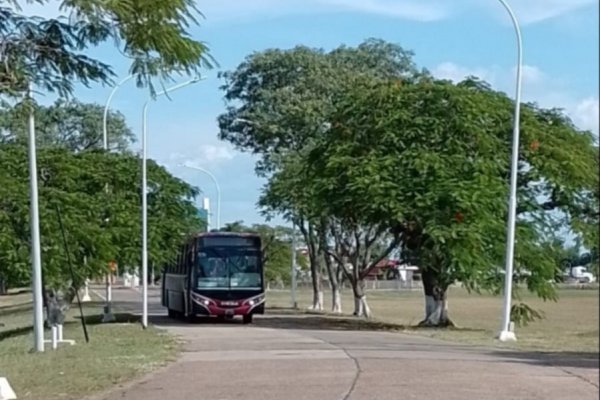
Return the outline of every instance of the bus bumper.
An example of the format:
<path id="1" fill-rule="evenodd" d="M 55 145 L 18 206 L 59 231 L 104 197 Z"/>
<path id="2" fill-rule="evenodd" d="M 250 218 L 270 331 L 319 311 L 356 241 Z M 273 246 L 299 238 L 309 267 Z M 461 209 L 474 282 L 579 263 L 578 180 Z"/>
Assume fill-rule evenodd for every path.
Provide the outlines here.
<path id="1" fill-rule="evenodd" d="M 213 299 L 200 295 L 196 293 L 192 293 L 193 313 L 199 315 L 222 316 L 241 316 L 251 314 L 264 314 L 265 302 L 264 294 L 245 299 L 235 300 L 221 300 Z"/>

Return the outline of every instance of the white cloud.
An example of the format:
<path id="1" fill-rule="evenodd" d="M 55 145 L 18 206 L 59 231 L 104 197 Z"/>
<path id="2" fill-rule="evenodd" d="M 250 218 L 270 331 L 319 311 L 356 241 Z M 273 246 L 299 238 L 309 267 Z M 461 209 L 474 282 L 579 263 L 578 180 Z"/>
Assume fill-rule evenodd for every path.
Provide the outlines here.
<path id="1" fill-rule="evenodd" d="M 164 164 L 173 167 L 179 167 L 183 165 L 188 165 L 194 167 L 214 167 L 224 162 L 233 160 L 239 153 L 234 151 L 229 145 L 220 143 L 218 144 L 204 144 L 195 149 L 184 153 L 180 152 L 174 152 L 170 154 L 164 162 Z"/>
<path id="2" fill-rule="evenodd" d="M 325 5 L 338 6 L 346 9 L 369 13 L 422 21 L 431 21 L 443 19 L 450 14 L 450 9 L 447 4 L 438 1 L 434 1 L 398 0 L 320 0 L 319 2 Z"/>
<path id="3" fill-rule="evenodd" d="M 599 102 L 598 97 L 582 98 L 569 92 L 568 85 L 564 85 L 561 81 L 550 77 L 539 67 L 530 65 L 523 65 L 523 100 L 529 102 L 536 102 L 542 107 L 563 109 L 570 117 L 578 128 L 592 131 L 598 135 L 599 129 Z M 438 65 L 431 70 L 432 74 L 438 78 L 447 79 L 458 82 L 469 76 L 476 76 L 491 84 L 495 89 L 504 91 L 513 99 L 514 93 L 516 71 L 514 67 L 509 71 L 503 71 L 498 66 L 486 67 L 467 67 L 451 62 L 445 62 Z"/>
<path id="4" fill-rule="evenodd" d="M 599 122 L 600 104 L 598 97 L 591 97 L 582 100 L 575 105 L 569 112 L 572 117 L 575 124 L 579 127 L 583 129 L 589 130 L 598 134 L 600 121 Z"/>
<path id="5" fill-rule="evenodd" d="M 491 0 L 455 0 L 451 2 L 446 0 L 339 0 L 227 0 L 213 1 L 203 0 L 198 2 L 200 8 L 207 17 L 209 23 L 218 20 L 235 20 L 253 18 L 270 17 L 294 14 L 315 14 L 328 12 L 353 11 L 368 14 L 374 14 L 420 21 L 434 21 L 448 18 L 454 15 L 470 11 L 476 8 L 505 22 L 510 23 L 508 16 L 499 2 Z M 597 4 L 597 0 L 516 0 L 509 1 L 520 23 L 524 25 L 535 23 L 569 14 L 574 11 Z"/>
<path id="6" fill-rule="evenodd" d="M 598 4 L 598 0 L 525 0 L 527 1 L 519 0 L 513 2 L 515 12 L 519 20 L 524 24 L 534 23 L 561 16 L 582 8 Z"/>
<path id="7" fill-rule="evenodd" d="M 496 83 L 496 72 L 491 68 L 484 68 L 474 67 L 476 68 L 465 67 L 452 62 L 443 62 L 432 69 L 431 73 L 438 78 L 450 80 L 454 82 L 459 82 L 470 76 L 475 76 L 493 85 Z"/>
<path id="8" fill-rule="evenodd" d="M 434 21 L 448 18 L 453 15 L 477 8 L 508 23 L 510 22 L 500 3 L 492 0 L 455 0 L 451 2 L 446 0 L 300 0 L 199 0 L 197 5 L 207 18 L 206 23 L 224 21 L 236 21 L 248 19 L 265 18 L 287 15 L 310 14 L 345 11 L 352 11 L 369 14 L 374 14 L 419 21 Z M 520 22 L 524 25 L 535 23 L 569 14 L 575 11 L 598 4 L 598 0 L 516 0 L 509 1 Z M 21 5 L 27 15 L 38 15 L 44 17 L 54 17 L 65 12 L 59 12 L 60 1 L 54 0 L 42 5 L 23 1 Z"/>
<path id="9" fill-rule="evenodd" d="M 294 14 L 314 14 L 344 11 L 353 11 L 423 21 L 430 21 L 437 20 L 447 17 L 450 9 L 445 3 L 438 0 L 430 0 L 426 2 L 415 0 L 289 0 L 220 0 L 219 2 L 213 1 L 199 1 L 199 7 L 207 18 L 208 24 L 212 21 L 270 17 Z"/>
<path id="10" fill-rule="evenodd" d="M 524 85 L 528 84 L 535 85 L 544 83 L 546 80 L 546 76 L 541 70 L 541 69 L 535 66 L 527 65 L 522 65 L 522 80 Z M 517 67 L 513 68 L 513 74 L 515 80 L 516 78 L 516 68 Z"/>
<path id="11" fill-rule="evenodd" d="M 199 154 L 198 159 L 208 162 L 212 163 L 220 161 L 228 161 L 233 159 L 236 155 L 230 147 L 225 145 L 202 145 L 199 150 Z"/>

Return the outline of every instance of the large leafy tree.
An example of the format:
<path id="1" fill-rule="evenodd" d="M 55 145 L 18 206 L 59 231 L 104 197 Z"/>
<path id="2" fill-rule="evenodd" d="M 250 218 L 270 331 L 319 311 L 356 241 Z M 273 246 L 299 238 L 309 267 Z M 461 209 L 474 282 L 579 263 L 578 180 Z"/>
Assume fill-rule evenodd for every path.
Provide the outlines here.
<path id="1" fill-rule="evenodd" d="M 107 272 L 108 261 L 115 260 L 121 265 L 138 266 L 140 255 L 140 221 L 139 214 L 140 192 L 139 160 L 134 155 L 88 151 L 76 154 L 64 149 L 40 149 L 38 164 L 41 178 L 39 198 L 42 259 L 45 287 L 52 289 L 79 288 L 84 279 L 98 276 Z M 29 213 L 26 148 L 16 145 L 1 145 L 0 151 L 0 273 L 11 283 L 25 283 L 29 277 Z M 149 186 L 149 259 L 155 265 L 161 265 L 171 260 L 185 235 L 202 228 L 192 201 L 198 190 L 168 174 L 166 170 L 153 162 L 149 162 L 148 174 Z M 69 249 L 76 271 L 75 281 L 71 280 L 58 221 L 57 206 L 61 212 Z M 110 189 L 108 193 L 104 190 L 107 185 Z"/>
<path id="2" fill-rule="evenodd" d="M 499 291 L 502 283 L 501 267 L 505 240 L 512 102 L 503 93 L 495 92 L 481 82 L 470 79 L 458 85 L 425 78 L 417 83 L 388 81 L 357 86 L 340 97 L 324 145 L 314 148 L 306 165 L 316 187 L 320 208 L 337 217 L 359 215 L 362 221 L 387 225 L 392 230 L 400 233 L 403 248 L 411 252 L 422 273 L 427 307 L 423 324 L 444 326 L 452 323 L 448 314 L 447 291 L 449 285 L 459 281 L 469 289 Z M 541 109 L 532 104 L 524 107 L 522 121 L 522 141 L 519 168 L 519 217 L 517 229 L 516 276 L 543 299 L 556 299 L 553 282 L 556 265 L 544 246 L 545 232 L 559 224 L 570 226 L 576 232 L 591 241 L 598 226 L 598 157 L 592 134 L 577 129 L 560 111 Z M 528 315 L 526 305 L 516 305 L 515 315 Z"/>
<path id="3" fill-rule="evenodd" d="M 76 100 L 69 101 L 59 100 L 50 106 L 34 105 L 34 115 L 36 123 L 36 134 L 38 146 L 45 147 L 62 147 L 76 152 L 91 149 L 103 148 L 103 119 L 104 107 L 98 104 L 83 103 Z M 4 107 L 0 108 L 0 143 L 26 143 L 28 130 L 27 121 L 30 108 L 24 103 L 20 103 L 12 107 L 5 103 Z M 110 150 L 125 151 L 134 140 L 134 136 L 121 113 L 109 110 L 107 117 L 108 142 Z"/>
<path id="4" fill-rule="evenodd" d="M 261 156 L 256 168 L 259 175 L 269 177 L 286 167 L 293 168 L 287 161 L 290 157 L 303 158 L 312 147 L 317 145 L 331 120 L 330 115 L 335 109 L 335 97 L 352 88 L 356 76 L 364 76 L 373 79 L 411 79 L 420 74 L 412 61 L 412 54 L 397 45 L 374 39 L 369 39 L 355 48 L 343 46 L 328 52 L 301 46 L 288 50 L 272 49 L 250 55 L 235 70 L 223 74 L 225 97 L 228 102 L 227 112 L 219 117 L 220 137 L 241 149 Z M 307 193 L 301 194 L 301 186 L 295 186 L 292 192 L 267 188 L 268 195 L 260 202 L 267 210 L 282 214 L 299 226 L 308 247 L 314 293 L 313 309 L 322 309 L 322 294 L 320 273 L 330 222 L 326 215 L 308 214 Z"/>
<path id="5" fill-rule="evenodd" d="M 51 18 L 29 17 L 20 14 L 19 2 L 14 0 L 0 7 L 0 95 L 21 97 L 30 83 L 44 91 L 55 92 L 62 98 L 72 93 L 75 82 L 79 81 L 87 85 L 93 82 L 109 83 L 114 74 L 110 66 L 85 54 L 87 48 L 108 41 L 114 41 L 124 56 L 131 60 L 130 72 L 136 76 L 139 86 L 152 86 L 153 78 L 169 78 L 173 73 L 196 74 L 204 67 L 212 66 L 205 44 L 192 38 L 187 30 L 196 23 L 200 14 L 193 0 L 160 0 L 148 2 L 135 0 L 112 1 L 94 0 L 36 0 L 41 4 L 59 4 L 64 13 L 70 14 L 70 18 Z"/>

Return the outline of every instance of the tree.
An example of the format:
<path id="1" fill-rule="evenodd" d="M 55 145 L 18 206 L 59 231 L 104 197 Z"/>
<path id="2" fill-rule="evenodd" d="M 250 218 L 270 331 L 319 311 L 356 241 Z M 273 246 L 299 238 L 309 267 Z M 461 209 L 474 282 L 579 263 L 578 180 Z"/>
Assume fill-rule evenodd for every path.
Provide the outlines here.
<path id="1" fill-rule="evenodd" d="M 63 148 L 39 149 L 40 188 L 39 207 L 44 284 L 46 288 L 74 292 L 86 278 L 98 277 L 108 272 L 108 262 L 113 259 L 121 265 L 138 265 L 139 259 L 141 221 L 139 217 L 140 187 L 139 159 L 133 155 L 95 151 L 86 151 L 75 154 Z M 0 150 L 0 251 L 0 269 L 7 277 L 9 284 L 29 280 L 29 214 L 26 149 L 18 145 L 1 145 Z M 156 266 L 170 261 L 176 253 L 183 238 L 189 233 L 200 230 L 201 224 L 192 201 L 199 191 L 167 173 L 165 169 L 150 161 L 148 165 L 149 196 L 149 260 Z M 57 216 L 57 206 L 61 212 L 70 253 L 76 272 L 75 281 L 71 280 Z M 104 191 L 107 184 L 110 192 Z"/>
<path id="2" fill-rule="evenodd" d="M 457 85 L 425 77 L 417 82 L 369 82 L 359 85 L 337 98 L 337 111 L 332 114 L 331 127 L 324 136 L 324 144 L 313 149 L 305 166 L 319 189 L 318 200 L 335 217 L 361 216 L 356 220 L 384 226 L 399 234 L 402 247 L 411 251 L 422 273 L 426 303 L 425 325 L 445 326 L 453 324 L 448 314 L 447 288 L 458 280 L 469 290 L 488 290 L 498 293 L 502 285 L 501 265 L 503 257 L 508 185 L 512 102 L 502 93 L 493 91 L 484 83 L 470 79 Z M 544 299 L 557 299 L 552 282 L 555 269 L 552 257 L 543 250 L 544 231 L 559 220 L 580 234 L 589 237 L 598 224 L 597 213 L 598 158 L 592 135 L 578 130 L 560 111 L 541 109 L 531 103 L 523 108 L 521 153 L 519 176 L 519 217 L 517 229 L 516 268 L 518 279 Z M 525 315 L 526 305 L 518 304 L 513 308 L 513 316 Z"/>
<path id="3" fill-rule="evenodd" d="M 375 79 L 412 79 L 420 74 L 412 61 L 412 54 L 397 45 L 374 39 L 369 39 L 355 48 L 343 46 L 329 52 L 300 46 L 287 50 L 272 49 L 250 55 L 233 71 L 223 73 L 225 97 L 229 104 L 226 112 L 219 117 L 220 138 L 231 142 L 239 149 L 257 154 L 261 157 L 257 165 L 257 174 L 268 178 L 284 168 L 290 168 L 285 159 L 305 156 L 312 147 L 316 146 L 331 120 L 330 115 L 335 109 L 335 97 L 353 87 L 355 76 L 363 76 Z M 301 186 L 287 185 L 293 192 L 271 188 L 273 182 L 269 182 L 262 204 L 268 210 L 282 214 L 300 228 L 308 247 L 314 295 L 313 308 L 322 310 L 322 294 L 320 274 L 324 251 L 323 244 L 328 241 L 329 223 L 325 214 L 314 218 L 301 210 L 307 210 L 307 203 L 295 204 L 296 200 L 305 199 L 311 195 L 294 196 L 306 189 Z M 285 186 L 284 179 L 279 179 L 278 185 Z"/>
<path id="4" fill-rule="evenodd" d="M 50 106 L 34 105 L 34 115 L 36 123 L 36 136 L 39 147 L 64 147 L 74 152 L 103 148 L 103 119 L 104 107 L 100 105 L 83 103 L 76 100 L 70 101 L 59 100 Z M 26 143 L 28 131 L 27 120 L 30 108 L 24 103 L 20 103 L 13 107 L 6 104 L 0 110 L 0 143 Z M 109 111 L 107 118 L 108 142 L 110 150 L 125 151 L 134 140 L 134 134 L 128 126 L 123 115 L 119 112 Z"/>
<path id="5" fill-rule="evenodd" d="M 70 18 L 52 18 L 26 17 L 20 14 L 19 1 L 12 0 L 13 6 L 0 6 L 0 95 L 20 97 L 26 92 L 28 84 L 65 97 L 71 94 L 76 80 L 88 85 L 92 82 L 109 83 L 114 73 L 109 65 L 84 55 L 85 48 L 111 40 L 116 42 L 124 56 L 131 60 L 130 72 L 136 76 L 138 85 L 153 88 L 153 78 L 169 78 L 173 73 L 196 74 L 202 67 L 210 67 L 212 63 L 205 44 L 191 38 L 187 30 L 192 25 L 196 25 L 199 13 L 193 0 L 160 0 L 149 2 L 130 0 L 111 2 L 99 0 L 64 0 L 60 2 L 63 11 L 72 13 Z M 52 0 L 36 0 L 41 4 L 48 4 Z"/>

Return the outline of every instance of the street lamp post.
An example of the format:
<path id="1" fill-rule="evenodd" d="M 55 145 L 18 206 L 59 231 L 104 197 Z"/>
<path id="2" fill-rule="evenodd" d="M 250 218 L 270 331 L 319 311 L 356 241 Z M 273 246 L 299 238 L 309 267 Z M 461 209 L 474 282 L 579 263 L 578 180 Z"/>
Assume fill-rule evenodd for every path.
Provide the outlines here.
<path id="1" fill-rule="evenodd" d="M 103 148 L 105 151 L 109 151 L 108 132 L 108 114 L 111 101 L 117 90 L 125 83 L 134 77 L 133 75 L 129 75 L 114 86 L 106 102 L 103 115 Z M 112 297 L 112 291 L 111 272 L 107 273 L 106 286 L 106 304 L 103 317 L 103 322 L 111 322 L 115 320 L 115 318 L 111 311 Z M 104 189 L 108 194 L 108 184 Z"/>
<path id="2" fill-rule="evenodd" d="M 296 233 L 295 226 L 293 223 L 292 228 L 292 241 L 291 248 L 292 252 L 291 271 L 291 306 L 293 309 L 297 309 L 296 293 L 296 289 L 297 281 L 296 283 L 297 261 L 297 250 Z"/>
<path id="3" fill-rule="evenodd" d="M 104 150 L 108 150 L 108 131 L 107 126 L 109 107 L 113 97 L 118 89 L 125 83 L 134 77 L 134 75 L 129 75 L 117 84 L 113 88 L 106 102 L 103 115 L 103 146 Z"/>
<path id="4" fill-rule="evenodd" d="M 143 107 L 142 120 L 142 298 L 143 305 L 142 310 L 142 325 L 145 329 L 148 324 L 148 263 L 147 240 L 147 110 L 151 97 L 145 103 Z M 156 94 L 157 97 L 182 88 L 200 81 L 200 76 L 193 79 L 164 90 Z"/>
<path id="5" fill-rule="evenodd" d="M 509 207 L 507 227 L 506 256 L 504 298 L 501 330 L 498 334 L 499 341 L 515 341 L 516 337 L 510 319 L 512 299 L 512 287 L 514 263 L 514 254 L 517 196 L 517 187 L 519 148 L 520 122 L 520 112 L 522 77 L 522 37 L 518 21 L 514 12 L 506 0 L 499 0 L 510 16 L 515 30 L 517 42 L 517 59 L 516 82 L 515 108 L 514 113 L 512 143 L 510 182 Z"/>
<path id="6" fill-rule="evenodd" d="M 39 225 L 38 189 L 37 178 L 37 161 L 35 131 L 35 125 L 33 104 L 30 104 L 29 117 L 28 145 L 29 155 L 30 197 L 31 252 L 32 266 L 32 275 L 34 338 L 34 351 L 39 352 L 44 352 L 44 324 L 43 301 L 42 273 L 41 262 L 40 234 Z M 30 83 L 28 93 L 28 100 L 32 102 L 33 89 Z"/>
<path id="7" fill-rule="evenodd" d="M 191 169 L 199 171 L 205 173 L 212 180 L 215 185 L 217 193 L 217 230 L 220 230 L 221 224 L 221 189 L 219 184 L 215 176 L 209 171 L 201 167 L 194 166 L 187 164 L 182 164 L 181 166 Z"/>

